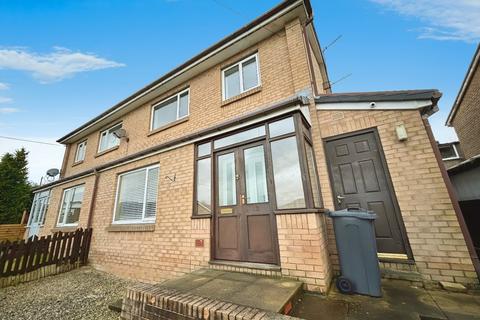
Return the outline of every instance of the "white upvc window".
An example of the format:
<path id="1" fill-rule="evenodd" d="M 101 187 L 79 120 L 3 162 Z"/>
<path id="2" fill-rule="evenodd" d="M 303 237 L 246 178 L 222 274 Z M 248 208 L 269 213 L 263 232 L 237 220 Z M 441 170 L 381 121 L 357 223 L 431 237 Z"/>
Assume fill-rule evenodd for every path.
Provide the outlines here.
<path id="1" fill-rule="evenodd" d="M 459 153 L 455 144 L 451 144 L 449 145 L 440 147 L 439 149 L 442 157 L 442 160 L 453 160 L 458 159 L 460 158 Z"/>
<path id="2" fill-rule="evenodd" d="M 87 140 L 81 141 L 83 142 L 78 143 L 76 152 L 75 157 L 75 163 L 77 163 L 83 161 L 84 161 L 86 152 Z"/>
<path id="3" fill-rule="evenodd" d="M 222 92 L 223 100 L 226 100 L 235 96 L 260 86 L 260 77 L 258 53 L 256 53 L 223 70 L 222 71 Z"/>
<path id="4" fill-rule="evenodd" d="M 151 223 L 155 221 L 156 216 L 157 202 L 159 171 L 159 166 L 156 165 L 127 172 L 119 175 L 118 179 L 113 218 L 113 224 L 138 223 Z"/>
<path id="5" fill-rule="evenodd" d="M 152 110 L 150 130 L 154 130 L 186 117 L 188 117 L 189 113 L 189 89 L 186 89 L 152 106 Z"/>
<path id="6" fill-rule="evenodd" d="M 50 197 L 50 190 L 46 190 L 41 192 L 35 193 L 29 218 L 27 225 L 29 226 L 34 225 L 44 225 L 46 213 L 48 209 Z"/>
<path id="7" fill-rule="evenodd" d="M 100 133 L 100 139 L 99 143 L 98 152 L 101 152 L 110 149 L 119 145 L 120 144 L 120 140 L 119 138 L 115 136 L 114 132 L 117 130 L 122 128 L 122 123 L 119 123 L 105 130 Z"/>
<path id="8" fill-rule="evenodd" d="M 72 187 L 64 190 L 57 225 L 60 226 L 74 226 L 78 225 L 79 218 L 83 200 L 84 190 L 84 185 L 80 185 L 78 186 Z"/>

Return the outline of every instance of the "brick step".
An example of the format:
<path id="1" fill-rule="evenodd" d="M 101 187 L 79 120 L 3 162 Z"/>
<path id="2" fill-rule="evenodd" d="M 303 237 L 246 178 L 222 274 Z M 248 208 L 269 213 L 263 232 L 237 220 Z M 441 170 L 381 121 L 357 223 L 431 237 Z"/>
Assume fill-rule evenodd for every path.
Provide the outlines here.
<path id="1" fill-rule="evenodd" d="M 226 319 L 233 320 L 247 320 L 293 319 L 281 313 L 289 313 L 298 299 L 303 293 L 303 283 L 293 280 L 280 278 L 276 279 L 268 277 L 231 272 L 223 272 L 205 269 L 187 275 L 180 278 L 153 285 L 149 284 L 138 284 L 129 288 L 123 301 L 121 319 L 202 319 L 219 320 Z"/>

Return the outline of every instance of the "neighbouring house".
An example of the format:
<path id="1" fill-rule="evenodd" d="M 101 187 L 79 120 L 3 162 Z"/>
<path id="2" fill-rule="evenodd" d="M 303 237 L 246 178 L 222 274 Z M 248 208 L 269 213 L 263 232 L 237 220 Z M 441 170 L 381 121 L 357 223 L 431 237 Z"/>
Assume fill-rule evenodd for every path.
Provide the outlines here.
<path id="1" fill-rule="evenodd" d="M 454 128 L 457 134 L 462 149 L 464 154 L 464 158 L 461 162 L 449 167 L 448 172 L 456 193 L 463 215 L 465 222 L 477 252 L 477 256 L 480 256 L 480 115 L 480 44 L 475 53 L 460 90 L 448 117 L 446 125 Z"/>
<path id="2" fill-rule="evenodd" d="M 455 142 L 439 143 L 438 142 L 438 146 L 442 160 L 444 163 L 447 169 L 460 163 L 465 160 L 460 144 L 458 141 L 453 141 Z"/>
<path id="3" fill-rule="evenodd" d="M 294 277 L 304 282 L 308 290 L 325 293 L 339 267 L 331 221 L 324 213 L 338 208 L 362 207 L 374 210 L 379 216 L 375 226 L 380 260 L 383 270 L 418 276 L 424 282 L 448 281 L 472 286 L 478 284 L 478 278 L 441 171 L 442 163 L 435 156 L 436 145 L 426 118 L 437 110 L 437 102 L 441 95 L 437 90 L 422 90 L 332 94 L 324 59 L 314 26 L 312 9 L 309 0 L 287 0 L 183 64 L 58 140 L 66 146 L 60 179 L 37 188 L 29 235 L 71 230 L 88 226 L 94 228 L 89 261 L 94 267 L 125 277 L 151 282 L 181 275 L 203 267 Z"/>

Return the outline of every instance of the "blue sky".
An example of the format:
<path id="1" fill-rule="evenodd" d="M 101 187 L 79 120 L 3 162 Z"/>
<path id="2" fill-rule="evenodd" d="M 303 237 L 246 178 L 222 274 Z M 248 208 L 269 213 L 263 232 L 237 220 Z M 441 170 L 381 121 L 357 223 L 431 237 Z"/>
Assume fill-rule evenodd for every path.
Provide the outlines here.
<path id="1" fill-rule="evenodd" d="M 189 0 L 83 1 L 14 1 L 0 0 L 0 136 L 14 137 L 52 142 L 235 30 L 277 4 L 278 1 Z M 331 81 L 336 81 L 349 73 L 353 75 L 333 86 L 334 92 L 437 88 L 445 94 L 439 104 L 441 111 L 431 118 L 436 138 L 442 142 L 456 139 L 453 131 L 442 126 L 459 89 L 480 37 L 480 2 L 468 0 L 312 0 L 316 28 L 323 47 L 342 34 L 341 39 L 324 53 Z M 62 147 L 19 142 L 0 138 L 0 154 L 24 146 L 30 151 L 30 178 L 37 182 L 46 169 L 60 166 L 63 152 Z"/>

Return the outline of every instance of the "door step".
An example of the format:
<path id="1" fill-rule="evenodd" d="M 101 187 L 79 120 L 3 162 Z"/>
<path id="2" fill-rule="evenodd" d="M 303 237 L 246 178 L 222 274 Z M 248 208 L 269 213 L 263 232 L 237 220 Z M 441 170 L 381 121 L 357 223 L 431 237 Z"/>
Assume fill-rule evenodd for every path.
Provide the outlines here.
<path id="1" fill-rule="evenodd" d="M 244 262 L 233 261 L 219 260 L 213 260 L 209 262 L 209 268 L 211 269 L 225 271 L 245 273 L 249 274 L 266 276 L 271 277 L 282 277 L 281 268 L 280 266 L 276 265 L 258 263 Z"/>
<path id="2" fill-rule="evenodd" d="M 253 319 L 293 319 L 288 317 L 283 317 L 282 313 L 289 313 L 302 293 L 303 282 L 282 278 L 276 279 L 262 276 L 203 269 L 172 280 L 155 285 L 140 284 L 130 287 L 123 301 L 121 317 L 125 319 L 240 319 L 248 320 Z"/>

